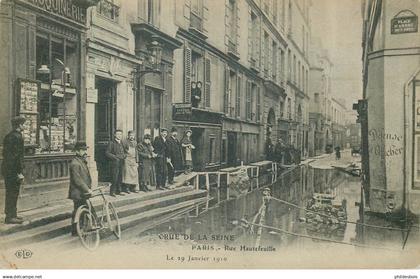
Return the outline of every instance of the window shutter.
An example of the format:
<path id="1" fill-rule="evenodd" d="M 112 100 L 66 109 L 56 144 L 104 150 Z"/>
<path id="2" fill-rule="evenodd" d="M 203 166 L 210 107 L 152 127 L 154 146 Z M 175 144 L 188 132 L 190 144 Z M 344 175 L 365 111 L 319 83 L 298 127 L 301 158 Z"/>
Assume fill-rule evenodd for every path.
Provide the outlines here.
<path id="1" fill-rule="evenodd" d="M 240 117 L 241 111 L 241 80 L 242 80 L 240 76 L 238 74 L 237 79 L 237 83 L 236 96 L 235 113 L 236 117 Z"/>
<path id="2" fill-rule="evenodd" d="M 257 97 L 256 112 L 256 121 L 259 122 L 260 122 L 261 118 L 260 120 L 261 110 L 261 101 L 260 88 L 261 87 L 257 86 L 256 99 Z"/>
<path id="3" fill-rule="evenodd" d="M 253 47 L 254 42 L 253 39 L 253 33 L 252 16 L 252 11 L 250 6 L 248 9 L 248 61 L 251 62 L 251 58 L 252 58 L 254 54 L 253 51 Z"/>
<path id="4" fill-rule="evenodd" d="M 227 115 L 229 115 L 230 106 L 229 101 L 230 97 L 229 90 L 229 69 L 226 65 L 225 67 L 225 80 L 224 97 L 224 113 Z"/>
<path id="5" fill-rule="evenodd" d="M 211 105 L 210 101 L 211 99 L 211 62 L 209 58 L 207 56 L 205 59 L 204 65 L 205 69 L 204 73 L 205 73 L 204 98 L 205 98 L 204 103 L 205 103 L 205 107 L 210 107 Z"/>
<path id="6" fill-rule="evenodd" d="M 251 101 L 251 83 L 248 81 L 247 80 L 246 87 L 246 118 L 247 120 L 251 120 Z"/>
<path id="7" fill-rule="evenodd" d="M 191 60 L 192 52 L 190 48 L 186 47 L 184 49 L 184 102 L 187 103 L 191 103 Z"/>

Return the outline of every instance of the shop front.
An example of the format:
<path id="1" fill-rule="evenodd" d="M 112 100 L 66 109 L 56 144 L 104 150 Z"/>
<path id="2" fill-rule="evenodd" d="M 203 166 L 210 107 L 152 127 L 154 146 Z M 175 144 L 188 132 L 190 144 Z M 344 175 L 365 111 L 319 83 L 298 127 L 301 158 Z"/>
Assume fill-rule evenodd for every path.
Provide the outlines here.
<path id="1" fill-rule="evenodd" d="M 227 148 L 222 148 L 223 152 L 222 154 L 225 159 L 222 165 L 231 166 L 238 166 L 242 162 L 245 164 L 258 161 L 263 160 L 264 156 L 263 136 L 262 125 L 258 123 L 252 123 L 229 118 L 223 118 L 223 126 L 222 137 L 223 145 Z"/>
<path id="2" fill-rule="evenodd" d="M 25 182 L 22 188 L 18 210 L 23 210 L 38 207 L 49 203 L 67 198 L 69 174 L 68 167 L 73 155 L 72 148 L 77 140 L 85 140 L 85 129 L 84 125 L 86 96 L 84 75 L 86 26 L 86 8 L 92 3 L 88 1 L 78 1 L 78 6 L 71 1 L 53 1 L 18 0 L 14 1 L 3 1 L 0 5 L 1 13 L 0 18 L 1 38 L 0 42 L 4 57 L 1 61 L 2 71 L 0 75 L 0 102 L 4 106 L 0 114 L 0 135 L 2 139 L 11 130 L 10 119 L 17 114 L 26 117 L 25 128 L 23 132 L 25 148 L 24 170 Z M 0 184 L 2 191 L 5 185 Z"/>
<path id="3" fill-rule="evenodd" d="M 223 114 L 193 107 L 191 103 L 175 103 L 173 106 L 173 126 L 178 130 L 178 137 L 181 141 L 185 135 L 185 131 L 190 130 L 192 131 L 192 144 L 196 147 L 192 154 L 193 164 L 193 169 L 197 171 L 210 170 L 220 168 L 223 163 L 227 158 L 226 152 L 227 148 L 226 136 L 222 140 L 222 118 Z"/>

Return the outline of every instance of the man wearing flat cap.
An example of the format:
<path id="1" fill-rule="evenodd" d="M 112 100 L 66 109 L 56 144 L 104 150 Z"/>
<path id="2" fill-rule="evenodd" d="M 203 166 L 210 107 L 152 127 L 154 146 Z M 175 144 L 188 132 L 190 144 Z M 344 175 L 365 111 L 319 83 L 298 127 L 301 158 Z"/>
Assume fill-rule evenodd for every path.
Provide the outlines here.
<path id="1" fill-rule="evenodd" d="M 168 172 L 167 165 L 170 161 L 169 157 L 169 153 L 167 141 L 167 137 L 168 133 L 167 129 L 163 128 L 160 131 L 160 135 L 154 139 L 153 144 L 154 151 L 157 155 L 155 163 L 156 163 L 156 181 L 158 190 L 163 190 L 166 186 L 166 181 Z"/>
<path id="2" fill-rule="evenodd" d="M 17 202 L 21 185 L 23 181 L 24 177 L 22 173 L 23 171 L 24 145 L 24 140 L 22 134 L 24 127 L 25 118 L 22 116 L 16 116 L 11 121 L 13 130 L 5 136 L 3 144 L 3 151 L 2 174 L 4 178 L 6 191 L 5 200 L 5 224 L 19 224 L 23 223 L 23 219 L 17 216 Z"/>
<path id="3" fill-rule="evenodd" d="M 70 176 L 69 199 L 73 200 L 74 207 L 71 224 L 72 226 L 72 236 L 77 236 L 76 224 L 74 222 L 75 214 L 78 208 L 82 205 L 86 205 L 86 199 L 92 194 L 91 187 L 91 182 L 92 182 L 86 158 L 87 158 L 87 146 L 85 142 L 76 142 L 74 149 L 76 155 L 70 164 Z"/>

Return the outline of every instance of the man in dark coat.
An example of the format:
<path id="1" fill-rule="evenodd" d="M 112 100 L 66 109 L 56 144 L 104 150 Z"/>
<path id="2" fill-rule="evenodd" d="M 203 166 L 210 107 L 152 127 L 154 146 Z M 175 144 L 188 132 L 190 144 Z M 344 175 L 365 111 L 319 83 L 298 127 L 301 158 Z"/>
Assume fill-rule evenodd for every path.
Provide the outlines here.
<path id="1" fill-rule="evenodd" d="M 266 159 L 272 161 L 274 157 L 274 145 L 272 143 L 270 135 L 268 134 L 265 145 L 265 149 Z"/>
<path id="2" fill-rule="evenodd" d="M 70 176 L 69 199 L 73 200 L 74 208 L 72 215 L 72 219 L 71 223 L 72 227 L 72 236 L 76 236 L 77 234 L 76 224 L 74 222 L 76 212 L 79 207 L 86 204 L 86 199 L 92 195 L 91 186 L 91 178 L 86 159 L 87 155 L 86 150 L 87 150 L 87 146 L 85 142 L 77 142 L 74 147 L 76 155 L 70 164 Z"/>
<path id="3" fill-rule="evenodd" d="M 5 200 L 5 216 L 6 214 L 5 223 L 8 224 L 19 224 L 23 223 L 23 219 L 17 216 L 17 202 L 21 185 L 23 181 L 24 177 L 22 173 L 23 171 L 24 145 L 24 140 L 21 132 L 23 131 L 24 127 L 25 118 L 21 116 L 17 116 L 12 119 L 12 124 L 13 130 L 5 136 L 3 144 L 3 151 L 2 174 L 4 178 L 6 191 Z"/>
<path id="4" fill-rule="evenodd" d="M 114 134 L 114 139 L 108 145 L 106 152 L 106 157 L 111 160 L 111 166 L 112 182 L 110 190 L 110 195 L 114 197 L 117 195 L 125 196 L 121 191 L 122 190 L 128 193 L 127 189 L 122 185 L 122 177 L 124 162 L 124 160 L 126 157 L 125 151 L 122 142 L 122 136 L 123 134 L 121 130 L 116 130 Z M 121 188 L 124 187 L 124 189 Z"/>
<path id="5" fill-rule="evenodd" d="M 278 140 L 275 146 L 274 151 L 275 157 L 275 161 L 278 163 L 282 163 L 282 159 L 284 150 L 284 144 L 283 142 L 279 137 Z"/>
<path id="6" fill-rule="evenodd" d="M 167 136 L 168 132 L 166 128 L 162 128 L 159 136 L 155 138 L 153 143 L 154 151 L 157 155 L 156 160 L 156 181 L 158 190 L 163 190 L 166 186 L 166 180 L 168 172 L 167 168 L 167 164 L 170 162 L 167 141 Z"/>
<path id="7" fill-rule="evenodd" d="M 171 130 L 171 136 L 169 136 L 167 140 L 168 150 L 170 161 L 168 164 L 168 178 L 169 184 L 173 184 L 174 182 L 174 176 L 184 171 L 184 167 L 182 149 L 181 143 L 180 142 L 177 137 L 177 130 L 174 126 Z"/>

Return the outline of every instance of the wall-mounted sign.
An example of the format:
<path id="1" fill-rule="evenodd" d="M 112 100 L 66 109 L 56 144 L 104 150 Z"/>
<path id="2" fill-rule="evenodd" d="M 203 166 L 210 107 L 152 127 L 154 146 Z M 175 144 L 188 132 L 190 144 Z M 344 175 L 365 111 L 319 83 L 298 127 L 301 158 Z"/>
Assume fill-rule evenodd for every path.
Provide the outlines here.
<path id="1" fill-rule="evenodd" d="M 418 17 L 413 12 L 406 10 L 404 10 L 397 14 L 391 21 L 391 34 L 396 34 L 413 33 L 418 32 Z"/>
<path id="2" fill-rule="evenodd" d="M 93 89 L 89 88 L 87 89 L 86 102 L 89 103 L 97 103 L 98 101 L 98 91 L 97 89 Z"/>
<path id="3" fill-rule="evenodd" d="M 86 8 L 76 5 L 73 0 L 21 0 L 27 3 L 40 9 L 51 13 L 56 15 L 61 16 L 80 23 L 85 24 L 86 20 Z"/>
<path id="4" fill-rule="evenodd" d="M 173 105 L 173 110 L 174 116 L 192 115 L 192 107 L 191 103 L 177 103 Z"/>

